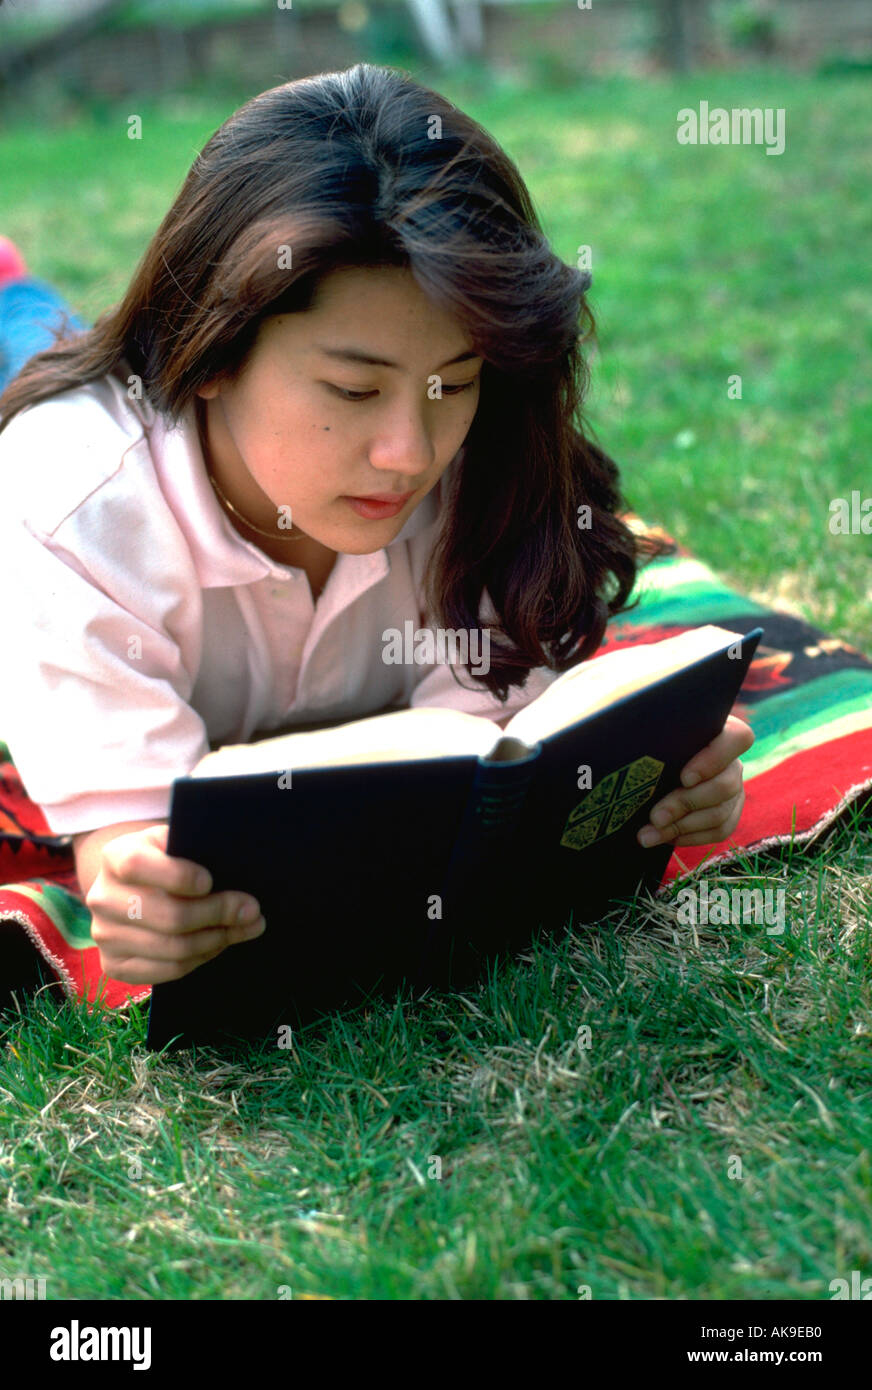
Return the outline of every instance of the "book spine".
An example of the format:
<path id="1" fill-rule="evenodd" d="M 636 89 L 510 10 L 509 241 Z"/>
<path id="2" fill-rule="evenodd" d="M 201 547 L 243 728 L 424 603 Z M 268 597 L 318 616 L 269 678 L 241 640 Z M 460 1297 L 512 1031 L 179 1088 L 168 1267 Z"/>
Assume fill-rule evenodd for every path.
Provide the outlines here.
<path id="1" fill-rule="evenodd" d="M 458 836 L 458 845 L 461 850 L 465 845 L 474 851 L 479 843 L 483 847 L 497 841 L 515 824 L 532 780 L 536 758 L 528 758 L 518 763 L 479 763 L 471 789 L 470 796 Z"/>
<path id="2" fill-rule="evenodd" d="M 446 878 L 460 878 L 465 866 L 473 867 L 483 855 L 493 851 L 506 840 L 517 823 L 536 769 L 540 746 L 536 745 L 535 750 L 522 759 L 511 762 L 479 761 L 448 868 Z"/>
<path id="3" fill-rule="evenodd" d="M 442 883 L 441 896 L 442 916 L 432 923 L 421 956 L 418 979 L 423 981 L 436 960 L 458 931 L 463 931 L 493 902 L 496 884 L 506 871 L 501 862 L 505 850 L 512 839 L 536 771 L 541 745 L 537 743 L 526 757 L 510 762 L 479 761 Z"/>

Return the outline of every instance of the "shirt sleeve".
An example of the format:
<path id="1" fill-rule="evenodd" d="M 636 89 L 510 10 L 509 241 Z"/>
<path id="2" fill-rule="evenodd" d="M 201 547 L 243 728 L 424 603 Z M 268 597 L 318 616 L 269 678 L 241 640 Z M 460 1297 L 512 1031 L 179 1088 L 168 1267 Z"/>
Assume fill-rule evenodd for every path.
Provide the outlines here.
<path id="1" fill-rule="evenodd" d="M 205 724 L 189 703 L 198 665 L 196 605 L 186 599 L 184 579 L 169 541 L 161 547 L 157 542 L 164 516 L 153 526 L 131 527 L 130 510 L 108 486 L 48 533 L 34 523 L 41 512 L 31 483 L 26 490 L 34 516 L 22 515 L 11 489 L 4 489 L 0 503 L 11 502 L 0 521 L 0 577 L 4 591 L 3 636 L 7 659 L 0 689 L 0 736 L 7 744 L 30 799 L 40 807 L 52 834 L 72 834 L 124 821 L 168 818 L 172 779 L 185 775 L 209 749 Z"/>

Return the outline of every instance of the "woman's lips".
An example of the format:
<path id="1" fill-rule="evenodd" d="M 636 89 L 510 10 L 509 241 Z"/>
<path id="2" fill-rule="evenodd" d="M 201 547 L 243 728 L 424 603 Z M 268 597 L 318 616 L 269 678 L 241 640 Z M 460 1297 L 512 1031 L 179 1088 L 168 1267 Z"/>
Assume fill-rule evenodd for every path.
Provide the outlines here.
<path id="1" fill-rule="evenodd" d="M 393 495 L 382 495 L 382 499 L 369 497 L 345 497 L 349 504 L 356 514 L 366 519 L 382 519 L 389 518 L 397 514 L 407 503 L 414 494 L 410 493 L 401 496 Z"/>
<path id="2" fill-rule="evenodd" d="M 380 494 L 354 495 L 354 500 L 366 501 L 393 505 L 402 503 L 413 495 L 412 490 L 404 494 L 398 494 L 394 492 L 388 492 Z"/>

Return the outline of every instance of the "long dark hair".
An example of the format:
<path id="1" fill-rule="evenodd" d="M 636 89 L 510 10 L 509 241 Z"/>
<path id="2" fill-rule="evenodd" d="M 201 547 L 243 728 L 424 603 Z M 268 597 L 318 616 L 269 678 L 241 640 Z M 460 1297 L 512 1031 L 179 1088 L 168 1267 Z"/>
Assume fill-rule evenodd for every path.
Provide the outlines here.
<path id="1" fill-rule="evenodd" d="M 580 412 L 589 377 L 581 347 L 595 329 L 585 295 L 591 276 L 559 259 L 549 246 L 519 171 L 486 131 L 443 97 L 399 71 L 360 63 L 348 69 L 284 83 L 247 101 L 208 140 L 152 239 L 122 300 L 76 337 L 61 329 L 53 346 L 33 356 L 0 397 L 0 431 L 19 410 L 128 366 L 155 409 L 176 422 L 199 388 L 218 377 L 233 381 L 245 365 L 264 319 L 306 309 L 322 276 L 345 265 L 404 265 L 433 302 L 461 320 L 484 363 L 480 399 L 424 586 L 432 623 L 447 630 L 478 628 L 485 588 L 496 610 L 488 674 L 469 673 L 501 700 L 538 665 L 560 672 L 597 652 L 609 616 L 626 609 L 641 555 L 661 553 L 660 542 L 636 536 L 618 517 L 624 506 L 616 465 L 589 439 Z"/>

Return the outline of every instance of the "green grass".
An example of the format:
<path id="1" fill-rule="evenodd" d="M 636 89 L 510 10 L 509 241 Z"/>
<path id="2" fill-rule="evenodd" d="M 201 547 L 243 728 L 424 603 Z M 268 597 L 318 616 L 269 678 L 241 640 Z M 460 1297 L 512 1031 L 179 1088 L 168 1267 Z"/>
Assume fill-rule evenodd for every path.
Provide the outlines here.
<path id="1" fill-rule="evenodd" d="M 749 860 L 724 882 L 786 890 L 784 935 L 753 925 L 684 927 L 672 900 L 616 908 L 612 918 L 506 963 L 476 992 L 373 1006 L 304 1031 L 289 1049 L 147 1055 L 144 1012 L 92 1015 L 39 998 L 0 1024 L 0 1270 L 48 1278 L 49 1298 L 278 1298 L 279 1292 L 344 1299 L 576 1299 L 581 1285 L 597 1299 L 827 1299 L 830 1279 L 872 1269 L 870 921 L 872 842 L 869 820 L 848 816 L 811 850 Z M 860 176 L 872 127 L 864 81 L 747 73 L 651 83 L 613 79 L 544 94 L 472 78 L 433 81 L 483 121 L 517 159 L 560 255 L 592 244 L 599 337 L 589 415 L 602 442 L 620 463 L 632 504 L 668 528 L 745 593 L 788 600 L 808 619 L 870 652 L 869 537 L 828 534 L 829 499 L 869 491 L 870 323 L 867 253 L 872 195 Z M 36 272 L 56 282 L 87 318 L 118 297 L 202 141 L 232 107 L 189 97 L 138 105 L 144 140 L 126 140 L 126 110 L 48 133 L 21 125 L 0 139 L 1 230 L 22 243 Z M 705 98 L 712 104 L 785 106 L 787 153 L 771 158 L 760 148 L 681 148 L 675 141 L 676 110 Z M 727 400 L 727 375 L 742 375 L 743 399 Z"/>
<path id="2" fill-rule="evenodd" d="M 188 29 L 263 13 L 262 0 L 129 0 L 128 4 L 102 21 L 103 32 L 149 28 L 157 24 L 170 28 Z M 33 39 L 56 32 L 67 20 L 61 12 L 31 14 L 22 6 L 10 5 L 8 12 L 0 16 L 0 34 L 23 45 Z M 337 8 L 336 0 L 307 0 L 307 8 Z"/>

